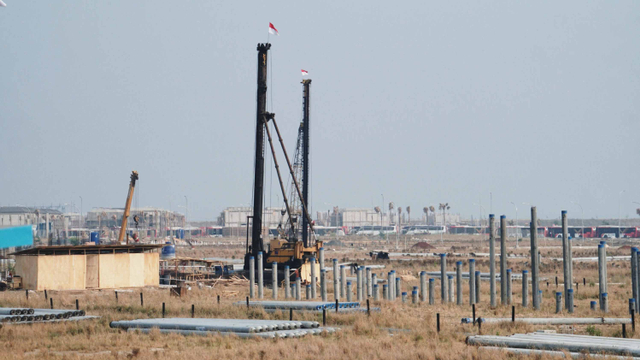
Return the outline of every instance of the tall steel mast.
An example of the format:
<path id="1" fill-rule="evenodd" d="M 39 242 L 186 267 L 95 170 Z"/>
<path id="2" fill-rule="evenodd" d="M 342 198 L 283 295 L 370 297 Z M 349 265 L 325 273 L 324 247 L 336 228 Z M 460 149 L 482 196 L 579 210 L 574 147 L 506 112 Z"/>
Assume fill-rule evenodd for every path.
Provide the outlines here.
<path id="1" fill-rule="evenodd" d="M 302 145 L 303 149 L 302 187 L 303 186 L 302 192 L 304 208 L 309 209 L 309 161 L 309 141 L 310 137 L 309 130 L 310 130 L 309 123 L 310 90 L 311 79 L 306 79 L 302 81 L 303 87 L 303 121 L 302 125 L 303 129 L 302 133 L 303 137 Z M 309 226 L 307 216 L 302 216 L 302 240 L 305 247 L 309 247 L 310 245 L 308 228 Z"/>
<path id="2" fill-rule="evenodd" d="M 254 172 L 253 212 L 253 219 L 251 243 L 251 248 L 247 255 L 257 256 L 258 252 L 264 252 L 262 233 L 263 199 L 264 167 L 264 135 L 266 120 L 267 67 L 268 51 L 272 45 L 268 43 L 257 44 L 258 58 L 257 81 L 257 98 L 256 121 L 255 157 Z M 248 267 L 248 259 L 245 259 L 245 267 Z"/>

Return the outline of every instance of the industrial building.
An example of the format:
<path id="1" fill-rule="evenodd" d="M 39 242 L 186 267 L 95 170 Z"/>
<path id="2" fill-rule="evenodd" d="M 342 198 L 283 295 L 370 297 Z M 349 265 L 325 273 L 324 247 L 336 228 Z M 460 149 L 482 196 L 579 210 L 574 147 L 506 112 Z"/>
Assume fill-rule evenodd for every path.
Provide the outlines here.
<path id="1" fill-rule="evenodd" d="M 225 228 L 229 228 L 246 227 L 248 217 L 253 215 L 252 207 L 228 207 L 222 211 L 217 220 L 218 224 L 219 225 Z M 268 207 L 264 209 L 262 220 L 264 229 L 275 228 L 280 224 L 285 224 L 288 220 L 285 208 L 275 207 Z"/>
<path id="2" fill-rule="evenodd" d="M 13 253 L 15 257 L 15 275 L 21 278 L 23 288 L 33 290 L 70 290 L 103 289 L 154 286 L 159 286 L 159 254 L 157 250 L 163 245 L 101 245 L 79 246 L 40 246 L 31 248 Z"/>

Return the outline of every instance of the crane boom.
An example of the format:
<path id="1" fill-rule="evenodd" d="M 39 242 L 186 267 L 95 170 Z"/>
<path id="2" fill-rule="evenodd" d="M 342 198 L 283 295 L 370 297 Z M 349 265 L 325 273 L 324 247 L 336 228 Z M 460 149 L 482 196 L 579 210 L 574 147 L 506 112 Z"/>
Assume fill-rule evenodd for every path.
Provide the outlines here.
<path id="1" fill-rule="evenodd" d="M 122 221 L 122 223 L 118 239 L 118 244 L 123 242 L 126 231 L 127 221 L 130 214 L 130 209 L 134 191 L 135 185 L 139 177 L 137 171 L 132 171 L 128 194 L 125 205 Z M 127 239 L 127 245 L 128 243 L 128 237 Z"/>

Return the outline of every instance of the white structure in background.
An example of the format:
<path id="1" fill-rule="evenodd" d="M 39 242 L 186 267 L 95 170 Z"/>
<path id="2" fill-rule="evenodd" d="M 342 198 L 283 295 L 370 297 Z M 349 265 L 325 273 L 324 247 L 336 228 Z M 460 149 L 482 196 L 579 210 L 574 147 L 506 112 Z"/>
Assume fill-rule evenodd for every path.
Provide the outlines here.
<path id="1" fill-rule="evenodd" d="M 53 233 L 57 230 L 62 229 L 67 223 L 61 211 L 53 209 L 13 206 L 10 207 L 0 207 L 0 228 L 17 226 L 32 225 L 35 227 L 35 235 L 42 238 L 46 238 L 49 233 Z"/>
<path id="2" fill-rule="evenodd" d="M 252 207 L 228 207 L 221 212 L 217 220 L 218 225 L 228 228 L 247 227 L 247 218 L 253 215 Z M 285 208 L 271 207 L 264 208 L 262 221 L 264 229 L 276 229 L 280 223 L 285 226 L 288 219 Z"/>
<path id="3" fill-rule="evenodd" d="M 176 227 L 184 228 L 186 226 L 185 221 L 185 215 L 180 213 L 158 208 L 148 207 L 142 208 L 131 208 L 127 226 L 130 230 L 135 228 L 134 216 L 138 215 L 140 219 L 139 224 L 139 228 L 157 231 L 158 236 L 164 236 L 163 230 Z M 99 226 L 103 228 L 116 228 L 121 226 L 122 219 L 124 211 L 122 208 L 94 208 L 86 213 L 85 226 L 90 229 L 97 229 Z"/>

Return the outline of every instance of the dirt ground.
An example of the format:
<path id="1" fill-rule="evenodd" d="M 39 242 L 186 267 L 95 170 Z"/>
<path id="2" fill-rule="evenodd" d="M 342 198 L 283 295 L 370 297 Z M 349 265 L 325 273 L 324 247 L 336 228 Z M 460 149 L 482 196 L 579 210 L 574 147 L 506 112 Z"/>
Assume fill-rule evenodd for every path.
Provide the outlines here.
<path id="1" fill-rule="evenodd" d="M 0 331 L 0 359 L 28 358 L 33 359 L 117 358 L 122 359 L 194 358 L 293 359 L 482 359 L 517 358 L 498 353 L 478 353 L 477 348 L 465 344 L 466 337 L 477 333 L 504 335 L 550 329 L 560 332 L 622 337 L 621 325 L 576 326 L 532 326 L 519 323 L 485 324 L 481 329 L 471 324 L 461 324 L 461 318 L 472 317 L 468 299 L 468 281 L 463 279 L 463 305 L 441 304 L 438 280 L 435 305 L 383 301 L 371 302 L 372 306 L 381 308 L 381 312 L 339 314 L 328 312 L 327 326 L 341 327 L 337 334 L 293 339 L 243 339 L 213 335 L 209 337 L 130 333 L 109 327 L 110 321 L 141 318 L 161 317 L 162 302 L 166 304 L 166 317 L 190 317 L 193 303 L 196 317 L 241 318 L 271 319 L 288 317 L 288 313 L 266 313 L 261 310 L 232 304 L 248 296 L 248 283 L 227 284 L 222 282 L 211 288 L 192 285 L 187 297 L 177 298 L 169 295 L 169 289 L 149 288 L 120 292 L 117 301 L 113 290 L 49 292 L 56 308 L 74 308 L 76 299 L 88 314 L 102 316 L 99 320 L 65 323 L 3 326 Z M 399 250 L 395 250 L 396 240 L 394 235 L 387 240 L 346 237 L 340 238 L 342 245 L 325 245 L 327 267 L 335 257 L 341 262 L 354 261 L 361 265 L 378 264 L 386 268 L 373 270 L 382 279 L 393 268 L 400 274 L 413 274 L 417 280 L 403 281 L 403 291 L 411 292 L 411 287 L 419 285 L 417 278 L 420 271 L 440 271 L 440 257 L 395 256 L 390 260 L 374 261 L 367 255 L 373 250 L 404 252 L 405 238 L 397 239 Z M 542 253 L 541 277 L 548 279 L 540 282 L 543 292 L 542 311 L 536 312 L 531 309 L 531 294 L 528 308 L 522 308 L 522 285 L 520 280 L 513 280 L 513 301 L 517 317 L 545 317 L 564 316 L 555 314 L 555 291 L 562 291 L 562 262 L 553 259 L 563 256 L 559 239 L 539 239 L 539 246 Z M 463 261 L 463 272 L 468 273 L 468 253 L 476 254 L 476 271 L 489 272 L 488 241 L 484 236 L 445 235 L 443 241 L 437 236 L 406 239 L 407 252 L 421 252 L 409 248 L 418 241 L 426 241 L 436 247 L 428 253 L 448 253 L 448 271 L 455 271 L 455 261 Z M 597 261 L 576 261 L 580 257 L 596 257 L 599 238 L 573 241 L 574 280 L 580 284 L 575 288 L 575 317 L 595 317 L 604 315 L 599 311 L 590 311 L 589 302 L 597 299 L 598 285 Z M 630 262 L 626 260 L 608 262 L 609 317 L 628 317 L 628 300 L 631 296 Z M 245 239 L 217 239 L 205 240 L 209 244 L 193 248 L 177 247 L 178 256 L 200 257 L 243 258 Z M 48 308 L 43 292 L 30 292 L 28 301 L 23 291 L 0 293 L 0 306 Z M 529 268 L 529 239 L 523 239 L 516 250 L 514 240 L 510 237 L 507 246 L 509 254 L 508 265 L 516 275 Z M 511 306 L 489 307 L 489 281 L 481 281 L 481 303 L 476 307 L 478 317 L 511 317 Z M 609 243 L 606 255 L 630 255 L 628 248 L 617 250 L 624 245 L 637 245 L 635 239 Z M 294 318 L 321 321 L 321 313 L 294 313 Z M 329 300 L 333 299 L 332 273 L 329 272 Z M 436 316 L 439 312 L 441 320 L 441 332 L 436 332 Z M 640 331 L 635 333 L 628 327 L 627 337 L 640 338 Z M 272 289 L 266 288 L 265 299 L 270 298 Z M 140 292 L 144 295 L 144 307 L 140 303 Z M 500 303 L 500 282 L 496 289 Z M 280 288 L 279 299 L 284 297 Z M 555 285 L 556 275 L 560 286 Z"/>

